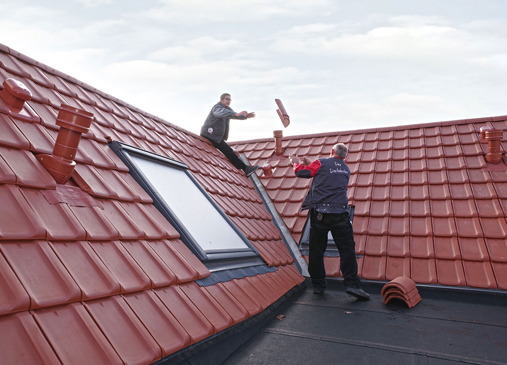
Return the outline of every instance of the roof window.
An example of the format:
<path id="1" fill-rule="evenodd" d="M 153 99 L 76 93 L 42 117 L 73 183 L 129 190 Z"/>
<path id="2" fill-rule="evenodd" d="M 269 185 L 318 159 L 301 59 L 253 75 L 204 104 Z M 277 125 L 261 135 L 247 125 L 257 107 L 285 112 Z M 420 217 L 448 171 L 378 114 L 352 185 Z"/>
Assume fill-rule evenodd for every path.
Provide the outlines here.
<path id="1" fill-rule="evenodd" d="M 191 174 L 184 163 L 115 141 L 109 144 L 112 149 L 129 168 L 130 173 L 152 198 L 155 206 L 178 231 L 181 235 L 181 239 L 193 252 L 211 271 L 259 265 L 265 265 L 257 250 L 234 224 Z"/>

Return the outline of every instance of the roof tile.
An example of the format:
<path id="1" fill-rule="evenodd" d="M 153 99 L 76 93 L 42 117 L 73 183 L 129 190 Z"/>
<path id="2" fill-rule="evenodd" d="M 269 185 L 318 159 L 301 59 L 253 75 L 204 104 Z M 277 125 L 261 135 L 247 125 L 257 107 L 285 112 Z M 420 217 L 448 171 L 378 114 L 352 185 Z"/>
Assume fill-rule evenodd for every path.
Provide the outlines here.
<path id="1" fill-rule="evenodd" d="M 365 255 L 378 256 L 385 256 L 387 253 L 387 236 L 377 236 L 369 235 L 366 241 L 365 250 Z M 371 223 L 371 218 L 370 221 Z"/>
<path id="2" fill-rule="evenodd" d="M 492 262 L 507 262 L 507 240 L 503 239 L 486 239 L 485 242 Z"/>
<path id="3" fill-rule="evenodd" d="M 451 204 L 451 200 L 430 200 L 431 210 L 431 215 L 434 217 L 452 217 L 454 214 L 453 205 Z M 469 202 L 465 200 L 459 200 L 454 202 Z"/>
<path id="4" fill-rule="evenodd" d="M 2 157 L 9 166 L 16 176 L 16 184 L 21 186 L 34 188 L 47 189 L 53 189 L 56 187 L 56 183 L 49 173 L 47 171 L 37 160 L 34 155 L 27 151 L 16 150 L 0 147 L 0 157 Z"/>
<path id="5" fill-rule="evenodd" d="M 409 208 L 409 203 L 411 203 L 407 200 L 391 200 L 389 205 L 389 201 L 385 201 L 384 203 L 390 206 L 386 212 L 386 213 L 392 217 L 408 217 L 410 213 Z"/>
<path id="6" fill-rule="evenodd" d="M 86 231 L 86 240 L 108 240 L 117 239 L 119 236 L 118 232 L 113 226 L 102 211 L 101 209 L 95 206 L 69 206 L 70 209 L 75 216 Z"/>
<path id="7" fill-rule="evenodd" d="M 392 257 L 388 256 L 386 264 L 386 280 L 392 280 L 400 276 L 410 277 L 410 266 L 411 260 L 410 258 L 396 257 Z"/>
<path id="8" fill-rule="evenodd" d="M 503 217 L 504 213 L 501 207 L 500 203 L 496 198 L 491 200 L 476 200 L 475 202 L 479 216 L 487 218 Z"/>
<path id="9" fill-rule="evenodd" d="M 388 236 L 387 253 L 389 257 L 406 257 L 406 258 L 410 257 L 410 253 L 409 236 Z"/>
<path id="10" fill-rule="evenodd" d="M 120 293 L 120 286 L 114 277 L 107 268 L 88 243 L 89 242 L 54 242 L 50 243 L 51 247 L 61 261 L 81 290 L 82 294 L 81 300 L 93 299 L 118 294 Z"/>
<path id="11" fill-rule="evenodd" d="M 252 316 L 260 312 L 262 309 L 261 305 L 255 300 L 250 295 L 254 293 L 247 293 L 239 284 L 238 286 L 238 281 L 235 279 L 230 281 L 217 284 L 224 287 L 241 305 L 247 311 L 249 316 Z"/>
<path id="12" fill-rule="evenodd" d="M 364 256 L 363 261 L 361 276 L 363 279 L 372 280 L 386 280 L 386 256 Z"/>
<path id="13" fill-rule="evenodd" d="M 460 218 L 456 217 L 455 219 L 457 231 L 459 237 L 482 237 L 483 235 L 481 227 L 478 218 Z"/>
<path id="14" fill-rule="evenodd" d="M 85 302 L 85 306 L 99 327 L 120 357 L 124 363 L 150 363 L 161 358 L 162 354 L 160 348 L 143 324 L 122 297 L 118 296 L 110 297 L 111 298 Z"/>
<path id="15" fill-rule="evenodd" d="M 489 261 L 489 255 L 483 238 L 467 238 L 459 237 L 459 243 L 460 249 L 463 260 L 474 261 Z"/>
<path id="16" fill-rule="evenodd" d="M 492 265 L 498 288 L 503 290 L 507 289 L 507 264 L 504 263 L 492 262 Z"/>
<path id="17" fill-rule="evenodd" d="M 505 218 L 479 218 L 483 231 L 485 238 L 503 238 L 507 237 L 507 224 Z"/>
<path id="18" fill-rule="evenodd" d="M 49 246 L 48 242 L 42 241 L 32 241 L 27 243 L 15 242 L 3 242 L 0 246 L 0 250 L 7 260 L 28 293 L 30 297 L 30 309 L 40 308 L 79 301 L 81 298 L 81 292 L 72 278 Z"/>
<path id="19" fill-rule="evenodd" d="M 148 243 L 151 248 L 155 251 L 171 270 L 176 276 L 178 283 L 182 283 L 195 280 L 199 277 L 199 274 L 177 249 L 172 246 L 168 241 L 149 241 Z"/>
<path id="20" fill-rule="evenodd" d="M 190 343 L 190 337 L 185 330 L 170 311 L 166 307 L 153 291 L 144 291 L 144 292 L 125 295 L 124 298 L 130 307 L 145 326 L 148 331 L 153 337 L 162 350 L 162 357 L 167 356 L 189 345 Z"/>
<path id="21" fill-rule="evenodd" d="M 404 236 L 409 234 L 409 219 L 408 217 L 400 218 L 395 217 L 391 217 L 389 220 L 389 234 L 395 236 Z"/>
<path id="22" fill-rule="evenodd" d="M 16 126 L 13 120 L 9 116 L 0 113 L 0 146 L 15 148 L 28 149 L 30 144 L 26 138 Z"/>
<path id="23" fill-rule="evenodd" d="M 452 197 L 451 196 L 448 184 L 444 184 L 440 185 L 429 185 L 429 189 L 430 199 L 435 200 L 444 200 L 449 199 Z"/>
<path id="24" fill-rule="evenodd" d="M 438 274 L 438 283 L 442 285 L 461 286 L 465 286 L 466 284 L 465 276 L 461 260 L 448 260 L 436 259 L 436 267 Z"/>
<path id="25" fill-rule="evenodd" d="M 78 364 L 88 362 L 99 364 L 122 364 L 121 360 L 104 335 L 92 318 L 83 305 L 77 303 L 55 308 L 50 308 L 37 311 L 33 313 L 45 336 L 63 363 L 74 363 Z M 61 340 L 61 331 L 62 327 L 66 329 L 65 341 Z"/>
<path id="26" fill-rule="evenodd" d="M 29 309 L 30 299 L 27 293 L 4 257 L 0 254 L 0 315 L 21 311 Z"/>
<path id="27" fill-rule="evenodd" d="M 457 235 L 456 227 L 455 225 L 455 221 L 453 217 L 445 218 L 436 217 L 432 217 L 433 235 L 437 237 L 452 237 Z"/>
<path id="28" fill-rule="evenodd" d="M 434 259 L 430 259 L 412 258 L 411 261 L 411 277 L 414 281 L 418 283 L 433 284 L 437 284 L 437 277 L 435 261 Z"/>
<path id="29" fill-rule="evenodd" d="M 109 241 L 107 242 L 91 242 L 91 247 L 104 263 L 120 285 L 120 292 L 123 293 L 133 292 L 147 289 L 151 287 L 151 282 L 149 278 L 119 241 Z"/>
<path id="30" fill-rule="evenodd" d="M 454 260 L 461 260 L 461 254 L 460 247 L 458 243 L 458 237 L 434 237 L 434 244 L 435 256 L 437 259 Z"/>
<path id="31" fill-rule="evenodd" d="M 5 239 L 12 240 L 43 239 L 46 237 L 46 231 L 43 224 L 23 196 L 19 188 L 12 185 L 0 185 L 0 200 L 4 209 L 0 209 L 0 240 Z"/>
<path id="32" fill-rule="evenodd" d="M 493 272 L 492 267 L 490 262 L 478 261 L 465 261 L 464 259 L 463 264 L 467 285 L 469 286 L 481 288 L 497 288 L 495 277 Z"/>

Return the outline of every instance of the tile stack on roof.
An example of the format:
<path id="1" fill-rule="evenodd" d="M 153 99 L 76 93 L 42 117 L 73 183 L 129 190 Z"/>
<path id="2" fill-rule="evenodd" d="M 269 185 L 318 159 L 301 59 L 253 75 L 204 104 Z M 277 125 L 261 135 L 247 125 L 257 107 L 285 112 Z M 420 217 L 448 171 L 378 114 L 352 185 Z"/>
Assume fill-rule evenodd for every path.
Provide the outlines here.
<path id="1" fill-rule="evenodd" d="M 390 280 L 402 275 L 410 277 L 418 283 L 498 289 L 507 290 L 507 174 L 506 169 L 507 132 L 503 137 L 501 144 L 503 159 L 499 165 L 487 165 L 484 156 L 488 149 L 487 142 L 479 139 L 480 128 L 485 126 L 502 131 L 507 131 L 507 116 L 377 129 L 283 137 L 284 154 L 275 156 L 273 138 L 233 143 L 234 147 L 245 153 L 251 163 L 261 165 L 268 162 L 275 168 L 272 177 L 261 179 L 294 238 L 299 242 L 308 212 L 300 212 L 302 200 L 308 189 L 311 180 L 296 178 L 288 160 L 289 154 L 307 156 L 312 159 L 328 157 L 333 145 L 338 142 L 345 143 L 350 150 L 346 160 L 351 172 L 348 194 L 351 204 L 355 206 L 354 229 L 360 274 L 366 280 Z M 327 258 L 330 276 L 339 276 L 339 259 Z"/>
<path id="2" fill-rule="evenodd" d="M 409 278 L 404 276 L 400 276 L 395 279 L 384 285 L 381 291 L 381 294 L 383 297 L 384 304 L 388 304 L 391 300 L 395 299 L 399 299 L 403 301 L 411 308 L 418 304 L 422 300 L 417 289 L 416 284 L 413 280 Z"/>
<path id="3" fill-rule="evenodd" d="M 0 109 L 0 323 L 1 363 L 8 363 L 132 363 L 150 363 L 214 334 L 263 310 L 303 280 L 295 268 L 291 257 L 250 181 L 230 165 L 227 159 L 199 137 L 142 111 L 55 70 L 34 61 L 4 46 L 0 46 L 0 85 L 9 77 L 24 83 L 33 95 L 26 108 L 35 118 L 20 117 Z M 127 168 L 106 144 L 107 137 L 187 163 L 191 172 L 258 249 L 269 265 L 278 267 L 278 271 L 201 288 L 193 281 L 209 276 L 210 272 L 179 239 L 179 234 L 152 204 L 152 200 L 129 174 Z M 95 118 L 88 133 L 82 136 L 76 159 L 75 175 L 68 184 L 59 186 L 34 156 L 38 154 L 51 154 L 59 128 L 56 124 L 57 110 L 62 103 L 93 113 Z"/>

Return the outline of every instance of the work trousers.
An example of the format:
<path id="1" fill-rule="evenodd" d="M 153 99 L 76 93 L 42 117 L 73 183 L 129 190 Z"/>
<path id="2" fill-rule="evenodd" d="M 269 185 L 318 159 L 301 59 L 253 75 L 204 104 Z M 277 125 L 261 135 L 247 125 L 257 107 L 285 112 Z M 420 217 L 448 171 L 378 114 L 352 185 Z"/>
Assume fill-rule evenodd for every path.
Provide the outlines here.
<path id="1" fill-rule="evenodd" d="M 212 141 L 210 140 L 215 147 L 223 153 L 236 168 L 244 171 L 246 170 L 246 166 L 244 162 L 240 159 L 228 144 L 223 140 L 219 142 Z"/>
<path id="2" fill-rule="evenodd" d="M 340 214 L 319 213 L 312 209 L 310 211 L 310 229 L 309 252 L 309 264 L 308 269 L 314 286 L 325 288 L 326 284 L 326 275 L 324 263 L 324 254 L 327 247 L 328 233 L 330 230 L 340 256 L 340 269 L 344 278 L 344 283 L 346 287 L 359 287 L 360 281 L 355 253 L 355 245 L 352 226 L 350 222 L 348 212 Z"/>

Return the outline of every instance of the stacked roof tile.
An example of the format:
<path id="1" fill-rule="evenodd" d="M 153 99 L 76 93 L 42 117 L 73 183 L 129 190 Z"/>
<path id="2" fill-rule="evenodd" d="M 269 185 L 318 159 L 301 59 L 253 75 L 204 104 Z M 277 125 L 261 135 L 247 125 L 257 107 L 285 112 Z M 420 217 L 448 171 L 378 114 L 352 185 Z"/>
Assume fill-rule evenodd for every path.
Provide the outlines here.
<path id="1" fill-rule="evenodd" d="M 285 137 L 282 139 L 283 155 L 275 155 L 274 139 L 254 140 L 234 143 L 235 148 L 244 153 L 252 164 L 263 165 L 268 162 L 274 169 L 271 177 L 260 177 L 265 187 L 296 241 L 300 240 L 307 217 L 307 211 L 300 212 L 302 200 L 309 188 L 310 180 L 296 178 L 288 159 L 289 155 L 307 156 L 312 159 L 328 157 L 334 144 L 340 142 L 348 145 L 349 153 L 345 160 L 351 171 L 348 193 L 350 204 L 355 206 L 355 215 L 353 223 L 360 274 L 364 279 L 388 281 L 400 276 L 407 276 L 419 283 L 507 290 L 507 160 L 505 156 L 499 165 L 488 164 L 484 157 L 488 149 L 487 143 L 480 140 L 480 127 L 487 127 L 503 131 L 507 130 L 507 116 L 376 129 Z M 339 258 L 325 257 L 328 276 L 340 276 Z M 502 154 L 507 150 L 507 133 L 501 141 Z"/>
<path id="2" fill-rule="evenodd" d="M 199 137 L 97 90 L 71 77 L 0 45 L 0 85 L 9 77 L 21 82 L 33 93 L 22 113 L 14 113 L 0 106 L 0 338 L 2 363 L 150 363 L 215 334 L 263 310 L 303 280 L 252 183 L 207 142 Z M 193 282 L 210 275 L 209 271 L 180 240 L 177 232 L 152 204 L 152 200 L 130 175 L 125 165 L 107 145 L 106 137 L 184 162 L 197 179 L 254 245 L 268 264 L 278 268 L 273 272 L 203 287 Z M 83 135 L 76 158 L 77 165 L 72 179 L 65 185 L 58 185 L 34 156 L 52 152 L 59 128 L 55 122 L 61 103 L 93 113 L 95 117 L 88 134 Z"/>

